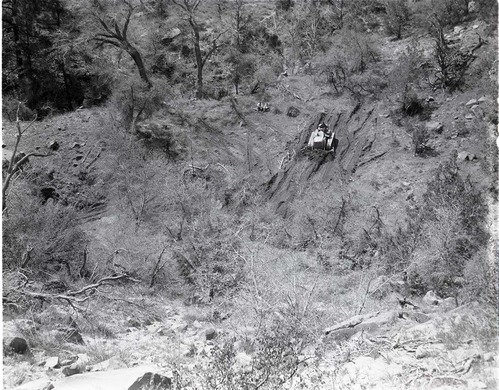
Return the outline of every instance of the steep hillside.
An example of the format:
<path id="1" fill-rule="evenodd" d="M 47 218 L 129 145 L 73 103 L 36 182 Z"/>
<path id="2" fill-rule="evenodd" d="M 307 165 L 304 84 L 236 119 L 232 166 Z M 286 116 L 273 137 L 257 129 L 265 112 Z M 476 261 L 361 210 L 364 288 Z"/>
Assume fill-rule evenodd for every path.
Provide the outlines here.
<path id="1" fill-rule="evenodd" d="M 486 0 L 464 10 L 460 1 L 452 12 L 431 0 L 414 2 L 196 1 L 122 3 L 104 0 L 94 4 L 69 1 L 62 6 L 78 28 L 70 29 L 66 18 L 52 40 L 51 18 L 37 19 L 28 5 L 23 10 L 46 36 L 45 47 L 67 53 L 59 74 L 41 60 L 43 51 L 33 50 L 33 79 L 59 80 L 51 108 L 78 103 L 79 109 L 50 113 L 44 85 L 24 103 L 14 104 L 16 95 L 30 92 L 9 73 L 2 133 L 4 189 L 3 252 L 4 389 L 224 389 L 493 389 L 498 383 L 497 302 L 498 150 L 496 27 L 483 11 Z M 310 149 L 307 142 L 321 121 L 327 123 L 337 139 L 334 152 Z M 139 68 L 130 46 L 107 44 L 88 49 L 97 31 L 129 42 L 142 57 L 144 68 Z M 79 51 L 66 45 L 64 31 L 78 39 Z M 5 67 L 15 69 L 15 53 L 8 54 Z M 257 103 L 269 104 L 269 111 L 258 111 Z M 44 117 L 29 121 L 35 111 Z M 429 5 L 441 21 L 428 14 Z M 52 15 L 42 2 L 39 9 Z"/>

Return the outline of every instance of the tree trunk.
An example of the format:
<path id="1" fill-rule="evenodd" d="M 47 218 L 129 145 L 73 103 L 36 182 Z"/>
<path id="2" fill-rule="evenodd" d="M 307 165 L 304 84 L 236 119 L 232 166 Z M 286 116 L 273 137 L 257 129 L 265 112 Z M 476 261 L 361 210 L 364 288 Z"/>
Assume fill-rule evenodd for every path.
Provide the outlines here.
<path id="1" fill-rule="evenodd" d="M 65 66 L 63 61 L 61 61 L 59 65 L 63 75 L 64 85 L 65 85 L 65 89 L 67 104 L 68 109 L 72 111 L 73 109 L 72 99 L 71 86 L 71 81 L 69 76 L 66 71 Z"/>
<path id="2" fill-rule="evenodd" d="M 152 88 L 152 84 L 150 81 L 146 71 L 145 66 L 143 62 L 141 54 L 132 45 L 128 43 L 125 48 L 125 49 L 130 56 L 131 56 L 135 63 L 139 71 L 139 74 L 142 80 L 147 84 L 148 88 Z"/>
<path id="3" fill-rule="evenodd" d="M 196 94 L 199 99 L 203 98 L 204 94 L 203 87 L 203 65 L 198 62 L 197 69 L 197 92 Z"/>
<path id="4" fill-rule="evenodd" d="M 197 68 L 197 92 L 196 94 L 197 98 L 203 98 L 204 93 L 203 92 L 203 70 L 204 64 L 200 47 L 200 40 L 199 29 L 197 25 L 191 17 L 189 20 L 189 22 L 193 30 L 194 40 L 194 47 L 195 57 Z"/>
<path id="5" fill-rule="evenodd" d="M 31 63 L 31 46 L 30 42 L 31 28 L 26 20 L 26 38 L 25 47 L 22 53 L 22 67 L 20 73 L 20 82 L 23 93 L 26 98 L 27 102 L 27 106 L 30 108 L 34 108 L 36 104 L 36 84 L 34 79 L 33 74 Z"/>

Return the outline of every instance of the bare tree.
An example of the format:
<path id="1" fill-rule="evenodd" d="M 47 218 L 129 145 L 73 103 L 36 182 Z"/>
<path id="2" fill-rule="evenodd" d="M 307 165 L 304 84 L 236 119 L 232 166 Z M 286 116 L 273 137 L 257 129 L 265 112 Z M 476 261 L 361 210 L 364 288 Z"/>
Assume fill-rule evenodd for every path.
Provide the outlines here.
<path id="1" fill-rule="evenodd" d="M 7 192 L 9 188 L 11 181 L 15 175 L 21 168 L 25 163 L 27 163 L 30 157 L 46 157 L 50 154 L 44 154 L 33 152 L 26 154 L 19 152 L 18 149 L 23 135 L 33 124 L 37 118 L 36 116 L 23 130 L 21 127 L 21 123 L 19 118 L 19 114 L 21 103 L 18 104 L 16 119 L 16 126 L 17 130 L 16 141 L 13 152 L 6 171 L 6 175 L 3 181 L 2 194 L 2 211 L 6 209 L 6 202 Z"/>
<path id="2" fill-rule="evenodd" d="M 216 50 L 220 48 L 224 44 L 219 42 L 220 37 L 228 30 L 222 31 L 210 39 L 210 49 L 204 53 L 201 49 L 201 44 L 200 27 L 195 18 L 195 13 L 201 2 L 201 0 L 181 0 L 172 0 L 172 2 L 183 10 L 186 14 L 187 20 L 192 30 L 194 50 L 197 69 L 197 91 L 196 96 L 201 99 L 204 95 L 203 86 L 203 70 L 207 60 L 212 56 Z"/>
<path id="3" fill-rule="evenodd" d="M 128 2 L 124 0 L 123 2 L 127 7 L 128 9 L 122 29 L 119 26 L 115 16 L 111 21 L 111 25 L 108 25 L 104 19 L 97 15 L 95 15 L 104 31 L 97 34 L 94 39 L 96 41 L 101 45 L 108 44 L 114 46 L 127 52 L 131 57 L 137 66 L 141 79 L 146 83 L 149 88 L 153 86 L 148 76 L 141 54 L 134 45 L 131 44 L 127 36 L 130 20 L 136 7 L 133 6 Z"/>

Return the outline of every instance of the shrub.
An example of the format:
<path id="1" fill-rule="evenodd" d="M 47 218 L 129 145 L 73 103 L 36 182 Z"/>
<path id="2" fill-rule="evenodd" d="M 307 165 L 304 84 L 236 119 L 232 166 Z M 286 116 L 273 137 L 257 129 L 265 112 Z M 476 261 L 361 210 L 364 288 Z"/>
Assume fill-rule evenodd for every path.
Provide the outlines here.
<path id="1" fill-rule="evenodd" d="M 180 269 L 180 273 L 184 276 L 186 282 L 193 286 L 197 294 L 202 300 L 206 301 L 215 297 L 230 295 L 237 289 L 244 278 L 243 267 L 243 262 L 241 258 L 237 256 L 237 243 L 229 237 L 219 234 L 214 234 L 205 230 L 204 232 L 198 232 L 193 238 L 191 242 L 180 246 L 175 252 L 174 256 Z"/>
<path id="2" fill-rule="evenodd" d="M 357 86 L 361 86 L 365 83 L 352 79 L 353 76 L 365 72 L 371 64 L 379 61 L 379 54 L 374 42 L 368 35 L 352 31 L 342 31 L 336 35 L 326 55 L 318 59 L 318 66 L 322 74 L 326 76 L 327 81 L 331 83 L 336 92 L 341 92 L 345 89 L 353 90 Z"/>
<path id="3" fill-rule="evenodd" d="M 435 63 L 435 72 L 434 79 L 429 81 L 434 89 L 440 88 L 447 89 L 451 92 L 461 88 L 464 84 L 466 75 L 471 65 L 476 58 L 475 51 L 485 43 L 479 35 L 479 43 L 471 48 L 464 48 L 451 45 L 445 38 L 443 30 L 443 26 L 440 20 L 437 19 L 432 22 L 432 26 L 430 31 L 434 41 L 434 51 L 433 55 Z"/>
<path id="4" fill-rule="evenodd" d="M 160 207 L 163 217 L 155 222 L 162 225 L 156 228 L 164 232 L 170 257 L 177 276 L 185 285 L 187 292 L 194 294 L 202 301 L 206 302 L 217 296 L 229 295 L 238 288 L 239 284 L 244 278 L 242 257 L 238 255 L 239 245 L 239 240 L 234 234 L 237 225 L 230 217 L 220 210 L 220 205 L 216 199 L 222 180 L 214 177 L 209 182 L 202 175 L 194 176 L 188 171 L 186 175 L 179 173 L 176 178 L 174 174 L 169 177 L 169 185 L 163 188 Z"/>
<path id="5" fill-rule="evenodd" d="M 401 107 L 402 113 L 408 116 L 414 116 L 423 112 L 424 106 L 422 101 L 412 89 L 407 86 L 406 87 L 402 97 L 402 105 Z"/>
<path id="6" fill-rule="evenodd" d="M 153 87 L 149 89 L 138 77 L 132 78 L 117 85 L 114 90 L 110 102 L 114 109 L 118 114 L 120 122 L 124 128 L 134 131 L 136 125 L 140 120 L 151 117 L 162 105 L 167 97 L 167 93 L 169 86 L 166 82 L 162 82 L 155 80 Z"/>
<path id="7" fill-rule="evenodd" d="M 386 6 L 385 27 L 388 34 L 394 34 L 398 40 L 402 38 L 402 33 L 409 20 L 410 15 L 407 0 L 388 0 Z"/>
<path id="8" fill-rule="evenodd" d="M 465 282 L 463 292 L 463 299 L 466 301 L 472 301 L 477 300 L 485 303 L 495 308 L 497 304 L 498 290 L 498 258 L 493 256 L 488 257 L 485 250 L 481 250 L 474 254 L 471 260 L 465 265 L 464 274 L 464 278 Z"/>
<path id="9" fill-rule="evenodd" d="M 21 268 L 37 277 L 47 278 L 45 272 L 51 275 L 61 272 L 65 273 L 70 277 L 77 277 L 81 266 L 81 259 L 87 241 L 84 233 L 78 226 L 78 219 L 76 211 L 70 206 L 64 206 L 51 202 L 42 205 L 38 199 L 34 199 L 29 196 L 18 193 L 18 197 L 13 197 L 9 205 L 8 215 L 3 218 L 3 262 L 5 269 L 10 270 Z"/>
<path id="10" fill-rule="evenodd" d="M 413 42 L 397 59 L 397 63 L 388 76 L 390 93 L 401 96 L 401 111 L 403 115 L 413 116 L 422 113 L 424 109 L 423 101 L 418 96 L 418 92 L 421 92 L 425 87 L 426 81 L 428 74 L 428 67 L 429 59 L 425 58 L 423 49 L 419 46 L 417 42 Z"/>
<path id="11" fill-rule="evenodd" d="M 475 254 L 485 249 L 488 237 L 484 224 L 487 212 L 486 201 L 477 187 L 468 179 L 464 179 L 459 172 L 456 160 L 458 156 L 454 155 L 451 159 L 438 167 L 433 178 L 429 183 L 421 203 L 415 208 L 408 211 L 407 226 L 391 234 L 382 230 L 377 237 L 377 247 L 383 260 L 382 269 L 389 272 L 406 272 L 409 285 L 415 292 L 422 293 L 432 289 L 442 296 L 456 296 L 463 287 L 463 280 L 472 290 L 478 286 L 486 290 L 483 284 L 473 279 L 467 281 L 471 270 L 477 266 L 474 259 Z M 495 271 L 489 270 L 478 275 L 487 275 L 477 279 L 490 283 Z"/>
<path id="12" fill-rule="evenodd" d="M 299 367 L 305 361 L 301 354 L 307 343 L 297 323 L 280 320 L 275 320 L 264 325 L 252 346 L 254 351 L 250 366 L 244 371 L 237 367 L 236 352 L 233 339 L 221 346 L 215 346 L 212 352 L 213 357 L 205 374 L 205 378 L 209 389 L 266 389 L 277 389 L 281 388 L 296 375 Z"/>
<path id="13" fill-rule="evenodd" d="M 412 130 L 412 140 L 414 147 L 414 151 L 416 156 L 420 156 L 430 149 L 427 145 L 430 135 L 426 129 L 423 125 L 417 125 Z"/>

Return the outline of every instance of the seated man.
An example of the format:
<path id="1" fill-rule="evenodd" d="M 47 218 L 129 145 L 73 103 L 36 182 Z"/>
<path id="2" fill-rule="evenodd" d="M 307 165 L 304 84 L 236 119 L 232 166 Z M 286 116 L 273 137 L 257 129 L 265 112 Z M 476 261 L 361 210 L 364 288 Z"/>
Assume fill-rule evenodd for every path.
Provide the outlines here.
<path id="1" fill-rule="evenodd" d="M 263 107 L 263 111 L 266 112 L 268 112 L 270 109 L 267 103 L 265 103 Z"/>
<path id="2" fill-rule="evenodd" d="M 258 102 L 257 105 L 257 109 L 258 111 L 262 111 L 262 106 L 261 102 Z"/>

